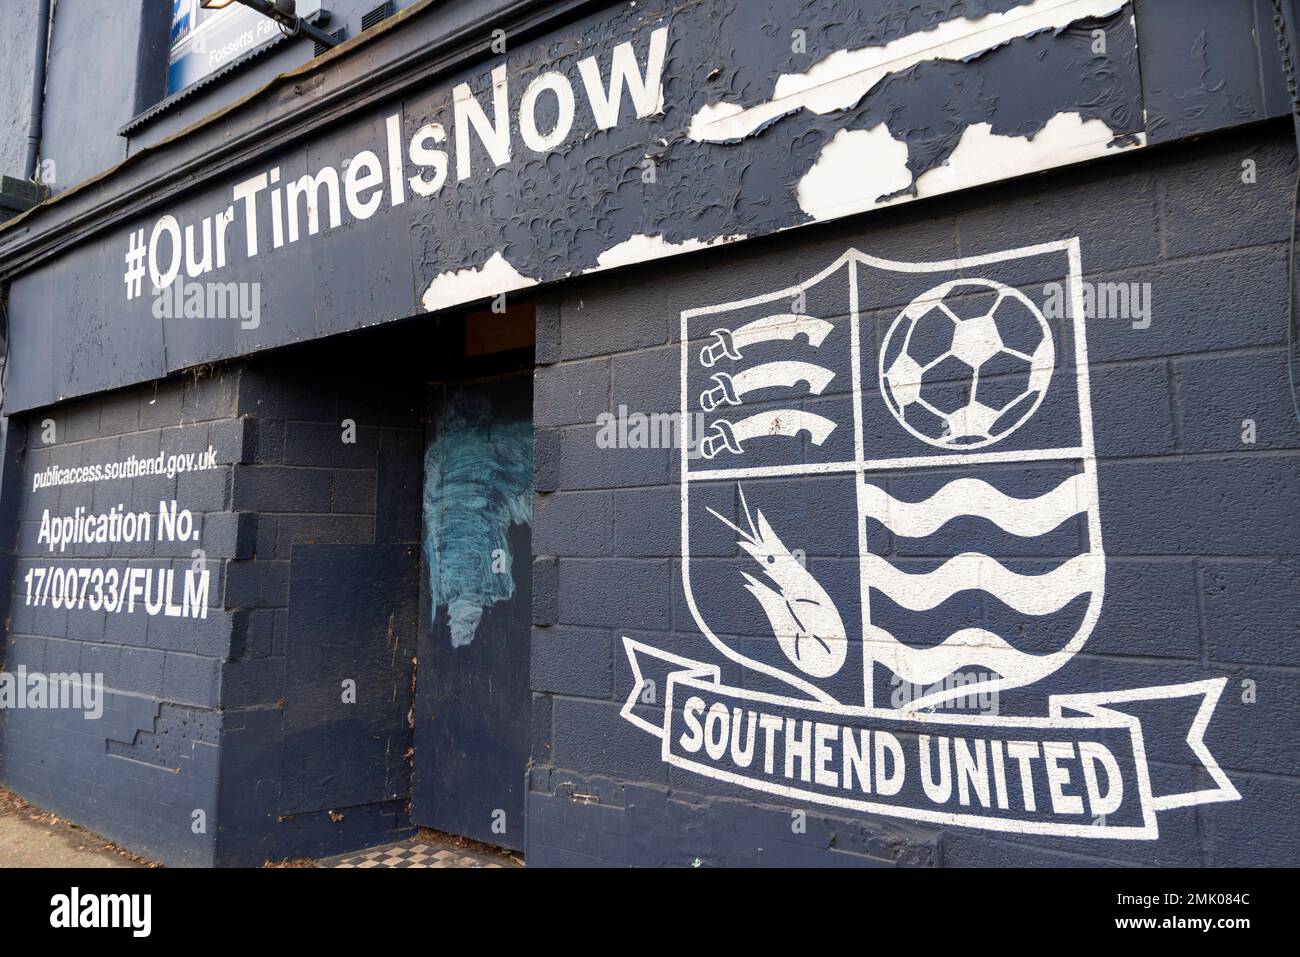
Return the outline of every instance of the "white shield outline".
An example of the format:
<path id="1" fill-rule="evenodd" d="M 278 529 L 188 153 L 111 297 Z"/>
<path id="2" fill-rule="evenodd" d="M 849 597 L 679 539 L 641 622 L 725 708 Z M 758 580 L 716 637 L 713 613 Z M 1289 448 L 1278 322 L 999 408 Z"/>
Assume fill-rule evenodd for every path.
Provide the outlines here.
<path id="1" fill-rule="evenodd" d="M 907 712 L 930 707 L 975 688 L 981 693 L 1029 685 L 1055 672 L 1077 653 L 1091 635 L 1100 614 L 1105 590 L 1104 553 L 1101 534 L 1082 282 L 1080 242 L 1075 238 L 945 261 L 906 263 L 874 257 L 851 248 L 815 276 L 796 285 L 743 300 L 682 311 L 680 326 L 681 409 L 684 421 L 689 421 L 690 320 L 703 315 L 732 311 L 779 300 L 790 301 L 848 265 L 855 461 L 749 468 L 690 469 L 690 448 L 681 448 L 681 479 L 682 584 L 688 608 L 702 633 L 726 657 L 750 669 L 773 677 L 821 702 L 834 705 L 835 699 L 807 679 L 748 657 L 719 639 L 700 613 L 690 584 L 689 483 L 709 479 L 857 473 L 860 602 L 864 653 L 863 683 L 865 707 L 873 708 L 875 656 L 866 654 L 867 636 L 871 631 L 869 583 L 861 563 L 868 554 L 863 514 L 864 474 L 869 471 L 897 468 L 1001 462 L 1076 460 L 1081 461 L 1088 533 L 1088 555 L 1098 564 L 1099 578 L 1092 590 L 1084 617 L 1071 640 L 1055 652 L 1035 657 L 1032 673 L 1006 675 L 974 686 L 930 692 L 907 703 Z M 1063 252 L 1067 258 L 1080 436 L 1078 447 L 945 454 L 866 460 L 864 454 L 859 299 L 857 268 L 860 263 L 886 271 L 909 273 L 951 273 L 987 264 Z"/>

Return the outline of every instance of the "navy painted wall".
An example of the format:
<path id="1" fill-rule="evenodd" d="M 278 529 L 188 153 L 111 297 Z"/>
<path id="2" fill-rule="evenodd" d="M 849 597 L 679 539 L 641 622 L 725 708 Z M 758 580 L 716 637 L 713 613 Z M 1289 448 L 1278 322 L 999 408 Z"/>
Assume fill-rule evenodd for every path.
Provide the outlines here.
<path id="1" fill-rule="evenodd" d="M 1286 245 L 1296 164 L 1291 130 L 1279 122 L 955 196 L 540 289 L 535 397 L 534 618 L 531 660 L 532 755 L 526 848 L 530 864 L 995 864 L 1296 864 L 1300 851 L 1292 823 L 1300 786 L 1300 523 L 1300 443 L 1286 382 Z M 1086 278 L 1151 284 L 1151 327 L 1105 318 L 1088 326 L 1109 588 L 1096 634 L 1050 687 L 1062 693 L 1228 679 L 1205 738 L 1242 800 L 1161 811 L 1158 841 L 1109 841 L 1012 835 L 826 809 L 720 784 L 663 763 L 659 742 L 619 714 L 633 686 L 623 636 L 686 655 L 708 654 L 683 598 L 676 451 L 600 448 L 594 438 L 602 411 L 675 412 L 680 404 L 678 318 L 682 310 L 735 300 L 807 279 L 850 247 L 902 261 L 940 260 L 1079 236 Z M 20 519 L 4 668 L 102 671 L 111 692 L 102 722 L 60 712 L 0 711 L 0 781 L 42 805 L 169 864 L 235 864 L 343 850 L 405 832 L 407 794 L 407 655 L 414 632 L 424 385 L 450 353 L 424 332 L 369 333 L 51 406 L 56 396 L 165 373 L 155 326 L 132 338 L 102 324 L 101 297 L 120 295 L 118 274 L 81 273 L 88 244 L 10 286 L 39 355 L 76 357 L 77 381 L 56 380 L 49 362 L 28 367 L 32 398 L 18 507 Z M 22 574 L 50 560 L 34 540 L 40 512 L 130 502 L 146 508 L 170 492 L 203 515 L 203 547 L 214 574 L 210 616 L 200 628 L 136 616 L 51 611 L 26 604 Z M 1259 119 L 1284 109 L 1255 45 L 1235 58 L 1175 35 L 1164 62 L 1191 67 L 1144 78 L 1144 105 L 1127 95 L 1108 105 L 1123 116 L 1145 106 L 1153 140 Z M 222 465 L 209 473 L 32 491 L 35 471 L 213 445 Z M 340 265 L 390 252 L 354 232 L 316 284 L 310 271 L 286 272 L 303 298 L 342 296 L 309 335 L 339 331 L 338 318 L 371 320 L 376 287 L 359 286 Z M 91 175 L 116 155 L 124 94 L 83 134 L 82 102 L 63 78 L 53 83 L 51 150 L 93 140 L 69 176 Z M 520 234 L 515 251 L 570 272 L 617 238 L 602 227 L 573 248 L 562 229 Z M 193 120 L 306 53 L 303 45 L 146 127 L 142 142 Z M 190 548 L 76 552 L 58 561 L 106 565 L 122 559 L 189 567 Z M 481 262 L 498 230 L 478 222 L 479 237 L 390 229 L 386 242 L 463 245 Z M 762 176 L 737 175 L 766 223 L 769 186 L 786 166 L 744 154 Z M 836 534 L 822 519 L 836 503 L 790 485 L 814 535 Z M 1161 749 L 1160 775 L 1204 784 L 1191 753 Z M 752 152 L 811 159 L 811 145 L 787 128 Z M 1214 98 L 1216 63 L 1250 62 L 1227 104 Z M 73 290 L 65 342 L 45 320 L 58 290 Z M 64 78 L 91 40 L 65 29 L 58 65 Z M 1187 725 L 1148 719 L 1153 742 L 1177 745 Z M 356 712 L 341 711 L 334 689 L 351 677 L 361 685 Z M 127 62 L 98 91 L 138 89 Z M 949 92 L 946 65 L 915 100 Z M 356 445 L 338 444 L 342 419 L 358 423 Z M 1043 704 L 1006 693 L 1008 714 Z M 209 358 L 187 331 L 174 345 Z M 1041 296 L 1043 276 L 1024 276 L 1022 288 Z M 192 811 L 207 811 L 208 830 L 194 834 Z M 56 422 L 57 439 L 41 441 L 44 419 Z M 1254 421 L 1255 443 L 1242 442 L 1244 420 Z M 1016 71 L 988 71 L 1013 89 Z M 349 17 L 369 6 L 336 4 Z"/>
<path id="2" fill-rule="evenodd" d="M 102 673 L 106 688 L 105 716 L 95 721 L 68 710 L 0 710 L 0 781 L 42 806 L 169 865 L 244 864 L 353 849 L 404 831 L 409 790 L 409 712 L 417 614 L 424 389 L 395 389 L 355 345 L 218 371 L 199 379 L 175 380 L 44 411 L 26 421 L 29 446 L 22 468 L 17 563 L 3 666 L 6 671 Z M 119 568 L 124 564 L 189 568 L 195 543 L 81 544 L 53 554 L 36 541 L 43 510 L 69 515 L 78 505 L 99 513 L 119 503 L 156 513 L 160 497 L 198 515 L 203 562 L 212 574 L 207 620 L 170 619 L 143 613 L 52 610 L 48 602 L 28 603 L 23 578 L 32 566 Z M 171 477 L 151 476 L 32 490 L 32 476 L 52 464 L 64 468 L 204 449 L 214 447 L 219 468 Z M 342 419 L 355 421 L 355 443 L 343 443 Z M 343 681 L 356 682 L 355 704 L 343 703 Z M 193 833 L 193 811 L 205 812 L 207 829 Z M 54 442 L 41 441 L 47 419 L 55 424 Z"/>
<path id="3" fill-rule="evenodd" d="M 88 721 L 76 710 L 0 710 L 0 780 L 29 799 L 139 851 L 174 864 L 211 864 L 217 811 L 222 663 L 229 656 L 236 615 L 221 604 L 226 565 L 243 557 L 250 546 L 244 523 L 230 510 L 230 463 L 241 461 L 248 449 L 249 429 L 233 415 L 239 377 L 229 374 L 195 381 L 176 381 L 68 405 L 25 422 L 11 419 L 11 427 L 28 427 L 28 446 L 20 474 L 17 556 L 4 661 L 5 671 L 101 673 L 107 690 L 104 717 Z M 119 504 L 156 513 L 159 501 L 175 497 L 201 517 L 202 540 L 212 578 L 207 620 L 179 620 L 136 613 L 52 609 L 50 602 L 28 602 L 23 580 L 29 568 L 58 565 L 121 568 L 126 558 L 153 567 L 188 568 L 190 543 L 88 544 L 53 552 L 37 541 L 42 514 L 69 515 L 79 506 L 100 513 Z M 222 468 L 172 477 L 154 476 L 33 489 L 32 477 L 51 466 L 65 468 L 205 449 L 217 447 Z M 197 810 L 207 815 L 206 831 L 194 834 L 191 815 Z"/>
<path id="4" fill-rule="evenodd" d="M 1299 796 L 1300 638 L 1300 432 L 1292 416 L 1286 373 L 1286 231 L 1296 163 L 1289 128 L 1273 127 L 1187 148 L 1114 161 L 1091 171 L 1059 174 L 894 213 L 577 284 L 538 312 L 533 674 L 535 743 L 527 854 L 530 865 L 746 863 L 973 865 L 1294 865 L 1300 857 L 1291 811 Z M 678 453 L 667 449 L 602 450 L 596 443 L 596 416 L 608 411 L 673 412 L 680 406 L 678 315 L 683 310 L 744 298 L 803 281 L 851 247 L 904 262 L 942 260 L 1078 235 L 1087 279 L 1151 283 L 1151 328 L 1135 330 L 1125 318 L 1090 320 L 1088 338 L 1108 584 L 1099 625 L 1079 656 L 1041 684 L 1066 694 L 1228 678 L 1205 741 L 1242 795 L 1242 800 L 1160 812 L 1158 840 L 1105 840 L 1015 835 L 862 816 L 725 785 L 663 763 L 658 739 L 629 724 L 619 713 L 633 685 L 622 636 L 699 661 L 721 661 L 724 682 L 748 680 L 710 649 L 682 599 Z M 800 545 L 832 540 L 837 503 L 809 480 L 788 485 L 786 510 L 802 517 Z M 1180 744 L 1188 726 L 1149 717 L 1145 724 L 1157 776 L 1194 779 L 1197 762 Z M 1038 687 L 1001 693 L 1002 714 L 1028 714 L 1043 706 Z M 1040 296 L 1042 278 L 1024 275 L 1019 287 Z M 1241 442 L 1245 418 L 1256 423 L 1256 445 Z M 1242 183 L 1242 163 L 1257 165 L 1258 182 Z M 804 833 L 792 829 L 792 811 L 808 814 Z M 663 700 L 638 709 L 658 723 Z"/>
<path id="5" fill-rule="evenodd" d="M 567 285 L 540 304 L 537 335 L 531 769 L 526 853 L 530 864 L 1087 864 L 1293 864 L 1300 853 L 1289 821 L 1300 787 L 1297 717 L 1300 437 L 1289 414 L 1285 359 L 1285 234 L 1295 167 L 1289 130 L 1281 125 L 914 207 Z M 679 501 L 674 450 L 598 448 L 596 416 L 609 410 L 676 411 L 679 401 L 678 313 L 796 282 L 853 247 L 898 260 L 932 260 L 1077 235 L 1087 278 L 1152 283 L 1151 328 L 1111 319 L 1090 324 L 1092 393 L 1110 582 L 1100 626 L 1081 655 L 1052 680 L 1052 691 L 1090 691 L 1228 678 L 1205 741 L 1243 797 L 1240 801 L 1161 812 L 1158 841 L 1105 841 L 1005 835 L 795 804 L 668 767 L 653 739 L 619 715 L 632 682 L 621 637 L 700 657 L 701 635 L 684 607 L 680 578 Z M 401 672 L 379 670 L 377 607 L 402 616 L 417 593 L 401 556 L 418 543 L 423 384 L 452 353 L 424 322 L 406 340 L 371 331 L 332 347 L 284 352 L 195 381 L 169 381 L 37 412 L 28 423 L 21 535 L 5 668 L 102 670 L 112 690 L 104 721 L 18 710 L 0 716 L 1 781 L 40 804 L 171 864 L 245 864 L 369 844 L 405 829 L 405 771 L 360 742 L 377 731 L 398 743 L 408 731 L 404 707 L 362 705 L 360 725 L 342 723 L 329 695 L 352 670 L 401 688 Z M 146 501 L 171 488 L 204 515 L 202 544 L 220 575 L 208 628 L 160 628 L 138 617 L 53 613 L 24 605 L 20 570 L 41 556 L 33 541 L 40 508 L 73 506 L 84 490 L 30 492 L 33 471 L 213 442 L 227 467 L 174 481 L 143 480 L 97 494 Z M 1194 760 L 1171 749 L 1160 773 L 1194 778 Z M 343 599 L 346 627 L 326 630 L 329 592 Z M 190 834 L 192 809 L 216 807 L 207 835 Z M 376 606 L 356 589 L 381 579 L 394 585 Z M 356 446 L 336 444 L 343 417 L 359 423 Z M 1151 739 L 1169 743 L 1187 726 L 1155 722 Z M 38 441 L 43 418 L 59 424 L 56 444 Z M 1241 443 L 1242 420 L 1256 421 L 1257 443 Z M 1257 182 L 1241 182 L 1242 161 L 1255 161 Z M 806 827 L 792 830 L 792 811 L 806 811 Z M 1024 703 L 1004 693 L 1008 714 Z"/>
<path id="6" fill-rule="evenodd" d="M 418 609 L 418 562 L 424 397 L 417 380 L 393 382 L 373 352 L 347 343 L 252 363 L 242 371 L 236 413 L 257 435 L 254 451 L 234 468 L 231 507 L 256 527 L 249 556 L 228 578 L 224 604 L 241 610 L 240 626 L 222 672 L 222 707 L 225 719 L 217 864 L 246 865 L 290 857 L 317 856 L 375 843 L 408 829 L 410 710 Z M 355 423 L 355 443 L 343 443 L 344 419 Z M 344 681 L 355 682 L 355 702 L 344 702 Z"/>

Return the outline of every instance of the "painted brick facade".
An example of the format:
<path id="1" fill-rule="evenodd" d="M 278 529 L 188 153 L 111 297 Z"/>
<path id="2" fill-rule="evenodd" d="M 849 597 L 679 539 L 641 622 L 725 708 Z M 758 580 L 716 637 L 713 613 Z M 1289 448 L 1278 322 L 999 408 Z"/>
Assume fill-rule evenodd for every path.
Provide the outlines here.
<path id="1" fill-rule="evenodd" d="M 49 51 L 39 173 L 55 198 L 0 228 L 0 565 L 3 672 L 102 674 L 107 694 L 99 721 L 73 710 L 0 708 L 0 783 L 80 825 L 173 866 L 236 866 L 355 850 L 428 826 L 524 848 L 529 866 L 1294 866 L 1300 859 L 1300 431 L 1294 415 L 1291 249 L 1297 167 L 1291 104 L 1267 4 L 1185 0 L 812 0 L 589 3 L 584 0 L 333 0 L 329 25 L 351 39 L 329 56 L 289 35 L 163 104 L 168 4 L 59 0 Z M 1210 695 L 1141 699 L 1097 734 L 1131 732 L 1130 797 L 1147 816 L 1145 839 L 1109 833 L 1106 812 L 1060 826 L 1048 765 L 1039 807 L 998 818 L 984 789 L 984 827 L 947 813 L 977 775 L 952 776 L 943 814 L 902 801 L 876 814 L 846 774 L 831 801 L 802 800 L 788 746 L 783 782 L 673 760 L 668 683 L 647 686 L 628 649 L 656 649 L 686 668 L 676 686 L 701 690 L 701 660 L 732 699 L 772 706 L 882 726 L 877 664 L 868 559 L 921 579 L 966 556 L 1020 580 L 1082 557 L 1105 558 L 1100 619 L 1057 671 L 1007 688 L 997 706 L 1016 728 L 1077 728 L 1088 695 L 1215 686 Z M 937 498 L 967 473 L 890 405 L 885 343 L 941 271 L 1045 296 L 1069 247 L 998 260 L 998 252 L 1076 240 L 1084 282 L 1148 289 L 1149 320 L 1089 314 L 1087 378 L 1074 369 L 1076 317 L 1052 316 L 1051 403 L 981 466 L 1004 501 L 1085 489 L 1051 528 L 1021 535 L 962 500 L 934 531 L 908 534 L 862 506 L 869 464 L 890 507 Z M 698 403 L 680 340 L 687 310 L 735 314 L 807 285 L 808 301 L 790 310 L 851 331 L 825 351 L 826 392 L 748 400 L 793 450 L 711 480 L 722 508 L 752 479 L 806 572 L 834 586 L 840 641 L 864 667 L 813 674 L 740 568 L 753 554 L 722 525 L 697 533 L 677 447 L 607 447 L 598 420 L 607 415 L 671 416 Z M 1008 595 L 982 578 L 903 610 L 934 614 L 939 641 L 913 626 L 895 663 L 978 627 L 1024 659 L 1073 641 L 1055 619 L 999 629 Z M 50 570 L 122 574 L 210 575 L 203 613 L 67 607 L 41 590 Z M 118 508 L 155 516 L 172 501 L 195 516 L 197 539 L 48 547 L 41 519 Z M 0 75 L 22 105 L 0 120 L 0 174 L 16 175 L 31 131 L 25 91 L 37 30 L 29 13 L 14 15 Z M 469 386 L 494 395 L 456 448 L 471 449 L 448 496 L 437 397 Z M 257 288 L 255 318 L 159 316 L 156 290 Z M 213 467 L 36 487 L 44 471 L 209 453 Z M 509 588 L 438 591 L 447 567 L 499 538 Z M 780 417 L 790 410 L 837 426 L 835 458 Z M 526 506 L 526 372 L 534 369 L 532 526 Z M 980 519 L 1006 533 L 989 555 L 967 541 Z M 445 552 L 447 522 L 494 526 Z M 1088 582 L 1066 597 L 1093 614 L 1102 586 Z M 803 783 L 813 775 L 813 722 L 804 719 Z M 842 260 L 844 297 L 813 276 Z M 983 746 L 997 722 L 953 722 Z M 1056 400 L 1090 376 L 1087 404 Z M 866 270 L 869 256 L 928 267 Z M 1026 607 L 1056 586 L 1019 584 Z M 466 815 L 437 814 L 422 787 Z"/>
<path id="2" fill-rule="evenodd" d="M 410 771 L 404 759 L 416 622 L 423 389 L 377 389 L 352 349 L 344 376 L 337 350 L 325 349 L 297 375 L 274 363 L 254 363 L 62 406 L 29 419 L 5 670 L 100 673 L 105 685 L 104 718 L 86 721 L 79 712 L 6 710 L 0 713 L 5 750 L 0 779 L 38 803 L 171 865 L 252 864 L 293 855 L 324 854 L 377 842 L 404 830 Z M 110 567 L 129 556 L 133 564 L 184 569 L 198 561 L 213 573 L 206 619 L 59 609 L 26 601 L 24 575 L 33 566 Z M 153 513 L 171 499 L 195 513 L 200 541 L 75 545 L 53 555 L 37 540 L 42 513 L 71 514 L 78 505 L 99 513 L 119 504 Z M 204 450 L 214 448 L 217 469 L 32 489 L 32 476 L 51 465 L 67 468 Z M 319 606 L 336 614 L 332 656 L 322 646 Z M 357 702 L 340 725 L 341 681 L 358 682 Z M 343 419 L 355 422 L 355 443 L 343 443 Z M 46 420 L 54 423 L 53 443 L 42 443 Z M 295 591 L 294 562 L 305 568 Z M 196 833 L 193 812 L 206 818 Z"/>
<path id="3" fill-rule="evenodd" d="M 1238 135 L 985 190 L 916 208 L 580 282 L 539 306 L 535 400 L 536 442 L 533 681 L 536 733 L 527 854 L 530 864 L 652 864 L 1165 865 L 1288 865 L 1300 858 L 1289 810 L 1300 797 L 1300 750 L 1293 731 L 1300 708 L 1295 649 L 1300 648 L 1300 435 L 1292 415 L 1286 363 L 1286 240 L 1295 167 L 1293 144 L 1283 128 L 1256 128 Z M 660 742 L 619 716 L 633 684 L 622 636 L 691 658 L 703 643 L 682 598 L 677 452 L 661 449 L 599 449 L 595 421 L 601 412 L 675 413 L 681 402 L 676 318 L 682 311 L 792 286 L 831 262 L 849 246 L 896 261 L 939 261 L 1078 236 L 1086 280 L 1151 283 L 1151 327 L 1134 329 L 1127 319 L 1089 319 L 1088 340 L 1108 586 L 1100 622 L 1086 648 L 1058 675 L 1060 691 L 1143 687 L 1227 676 L 1227 684 L 1205 742 L 1243 795 L 1240 801 L 1163 811 L 1157 841 L 1097 841 L 1012 835 L 849 816 L 810 804 L 789 804 L 679 771 L 660 760 Z M 1191 753 L 1176 752 L 1158 773 L 1195 779 Z M 819 503 L 810 483 L 807 516 L 815 536 Z M 661 722 L 662 706 L 640 704 L 653 724 Z M 1045 280 L 1028 269 L 1021 278 L 1026 287 Z M 802 832 L 791 825 L 798 810 L 808 815 Z"/>
<path id="4" fill-rule="evenodd" d="M 380 841 L 409 829 L 405 814 L 410 772 L 405 757 L 416 622 L 423 395 L 421 388 L 380 388 L 362 351 L 325 347 L 291 365 L 273 359 L 251 363 L 242 370 L 236 413 L 257 433 L 256 450 L 233 470 L 232 506 L 255 521 L 255 539 L 249 560 L 231 564 L 226 606 L 240 608 L 234 648 L 222 671 L 224 729 L 218 864 L 246 865 L 296 856 L 319 856 Z M 357 683 L 356 705 L 342 702 L 343 681 Z M 352 443 L 342 441 L 350 419 Z"/>
<path id="5" fill-rule="evenodd" d="M 539 299 L 537 315 L 531 676 L 533 736 L 526 846 L 529 865 L 787 865 L 850 866 L 1290 864 L 1299 854 L 1289 816 L 1300 793 L 1300 751 L 1291 732 L 1300 709 L 1300 524 L 1300 437 L 1289 414 L 1285 353 L 1285 215 L 1296 166 L 1284 130 L 1259 126 L 1248 139 L 1206 141 L 732 248 L 573 282 Z M 604 412 L 676 413 L 680 400 L 679 312 L 795 283 L 852 246 L 895 260 L 937 260 L 1079 235 L 1087 280 L 1151 283 L 1151 327 L 1098 318 L 1088 328 L 1108 589 L 1099 627 L 1053 690 L 1148 687 L 1226 676 L 1228 682 L 1205 741 L 1242 795 L 1241 801 L 1162 811 L 1159 841 L 1095 841 L 989 833 L 789 803 L 666 765 L 659 744 L 619 714 L 633 687 L 623 637 L 691 657 L 701 640 L 683 597 L 677 450 L 600 448 L 596 420 Z M 360 847 L 409 830 L 408 714 L 416 629 L 426 383 L 456 366 L 434 337 L 374 335 L 231 364 L 212 373 L 63 404 L 28 417 L 5 670 L 102 672 L 109 690 L 101 722 L 62 712 L 4 711 L 0 779 L 34 801 L 169 864 L 249 864 Z M 82 547 L 52 557 L 37 540 L 42 512 L 123 505 L 147 511 L 172 498 L 201 517 L 203 559 L 214 573 L 205 621 L 32 607 L 25 600 L 23 577 L 33 564 L 110 564 L 117 558 L 184 569 L 195 561 L 191 542 Z M 213 446 L 218 469 L 32 491 L 32 475 L 44 469 L 205 450 Z M 811 486 L 808 499 L 790 501 L 812 540 L 835 538 L 819 519 L 829 505 Z M 1204 785 L 1190 753 L 1168 752 L 1159 774 Z M 334 704 L 343 679 L 359 681 L 359 711 L 342 714 Z M 1177 739 L 1183 725 L 1152 719 L 1151 736 Z M 343 419 L 355 421 L 355 443 L 340 442 Z M 723 680 L 744 681 L 736 664 L 723 663 Z M 193 811 L 205 811 L 207 831 L 193 833 Z M 1256 182 L 1241 181 L 1245 159 L 1256 163 Z M 653 721 L 663 707 L 643 702 L 637 708 Z M 46 419 L 55 422 L 55 442 L 41 442 Z M 1026 288 L 1048 278 L 1025 271 Z"/>
<path id="6" fill-rule="evenodd" d="M 139 850 L 177 864 L 210 865 L 218 803 L 221 671 L 230 654 L 237 613 L 226 608 L 221 597 L 229 566 L 252 553 L 250 529 L 230 507 L 231 466 L 252 451 L 247 423 L 234 417 L 238 374 L 166 383 L 66 405 L 27 421 L 27 447 L 21 477 L 17 555 L 4 668 L 8 671 L 102 673 L 105 687 L 104 718 L 87 721 L 78 710 L 6 710 L 0 714 L 4 737 L 3 781 L 38 803 Z M 38 540 L 43 512 L 68 516 L 79 506 L 98 513 L 120 505 L 157 516 L 159 502 L 176 499 L 194 512 L 201 533 L 202 565 L 211 571 L 207 618 L 183 620 L 128 611 L 54 610 L 49 602 L 28 602 L 24 578 L 31 567 L 119 567 L 118 559 L 183 570 L 191 566 L 194 543 L 149 541 L 126 544 L 80 544 L 52 552 Z M 190 452 L 203 453 L 210 445 L 217 450 L 218 469 L 171 476 L 153 475 L 33 489 L 33 476 L 52 466 L 70 468 Z M 202 812 L 201 832 L 195 834 L 193 812 Z"/>

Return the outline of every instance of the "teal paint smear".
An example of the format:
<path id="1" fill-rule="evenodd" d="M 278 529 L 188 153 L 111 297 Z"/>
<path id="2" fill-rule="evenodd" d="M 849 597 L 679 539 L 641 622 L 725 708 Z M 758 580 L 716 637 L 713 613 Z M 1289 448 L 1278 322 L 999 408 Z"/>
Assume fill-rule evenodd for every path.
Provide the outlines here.
<path id="1" fill-rule="evenodd" d="M 532 456 L 533 430 L 531 421 L 494 421 L 486 398 L 454 395 L 447 402 L 425 457 L 425 478 L 423 496 L 424 552 L 429 571 L 430 591 L 433 607 L 447 606 L 452 647 L 466 646 L 474 640 L 484 609 L 513 596 L 515 589 L 508 533 L 512 524 L 532 525 Z M 496 564 L 505 570 L 494 571 L 494 552 L 503 556 Z"/>

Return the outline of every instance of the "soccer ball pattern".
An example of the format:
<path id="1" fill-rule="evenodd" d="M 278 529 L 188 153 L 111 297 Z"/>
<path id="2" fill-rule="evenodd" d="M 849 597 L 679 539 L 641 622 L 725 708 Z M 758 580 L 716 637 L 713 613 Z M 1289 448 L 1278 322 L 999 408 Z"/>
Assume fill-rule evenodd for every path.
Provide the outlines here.
<path id="1" fill-rule="evenodd" d="M 954 280 L 935 287 L 912 301 L 890 325 L 880 353 L 880 388 L 891 413 L 908 432 L 932 445 L 948 449 L 973 449 L 992 444 L 1010 435 L 1033 415 L 1046 393 L 1055 363 L 1055 349 L 1050 329 L 1040 310 L 1021 291 L 991 280 Z"/>

